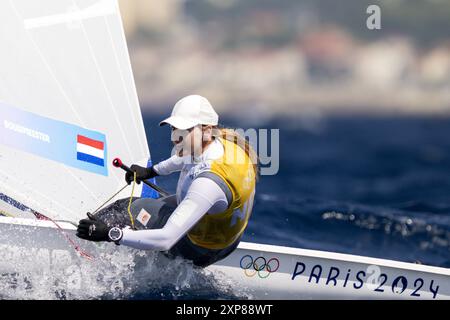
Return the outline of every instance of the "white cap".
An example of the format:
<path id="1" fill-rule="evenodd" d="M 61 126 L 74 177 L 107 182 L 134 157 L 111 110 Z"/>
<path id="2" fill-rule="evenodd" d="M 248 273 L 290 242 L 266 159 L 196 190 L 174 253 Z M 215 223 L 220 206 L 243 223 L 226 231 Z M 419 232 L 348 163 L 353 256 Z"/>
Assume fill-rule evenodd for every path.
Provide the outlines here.
<path id="1" fill-rule="evenodd" d="M 170 117 L 160 122 L 160 126 L 168 123 L 174 127 L 183 130 L 191 128 L 199 124 L 206 125 L 218 125 L 218 114 L 214 110 L 209 101 L 205 98 L 199 95 L 189 95 L 179 100 L 174 107 Z"/>

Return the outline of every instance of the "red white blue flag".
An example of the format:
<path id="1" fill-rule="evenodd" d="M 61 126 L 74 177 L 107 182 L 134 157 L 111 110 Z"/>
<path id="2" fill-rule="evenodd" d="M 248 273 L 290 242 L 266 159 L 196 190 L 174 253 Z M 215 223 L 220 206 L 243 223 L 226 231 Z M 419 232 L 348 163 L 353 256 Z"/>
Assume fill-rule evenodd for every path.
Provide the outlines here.
<path id="1" fill-rule="evenodd" d="M 105 153 L 104 150 L 104 142 L 92 139 L 82 135 L 77 135 L 77 159 L 81 161 L 88 162 L 100 166 L 104 166 Z"/>

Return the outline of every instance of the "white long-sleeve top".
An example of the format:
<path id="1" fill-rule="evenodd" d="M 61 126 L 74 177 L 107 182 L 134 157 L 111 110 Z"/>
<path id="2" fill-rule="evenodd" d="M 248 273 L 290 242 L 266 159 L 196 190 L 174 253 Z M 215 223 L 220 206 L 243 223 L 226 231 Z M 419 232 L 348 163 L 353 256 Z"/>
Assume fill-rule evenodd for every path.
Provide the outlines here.
<path id="1" fill-rule="evenodd" d="M 190 156 L 184 157 L 179 157 L 175 155 L 168 159 L 154 166 L 154 170 L 160 175 L 166 175 L 180 171 L 180 176 L 178 181 L 176 194 L 178 206 L 171 215 L 164 227 L 160 229 L 140 230 L 124 229 L 122 238 L 120 244 L 139 249 L 149 250 L 166 251 L 170 249 L 182 237 L 206 214 L 213 214 L 225 211 L 229 205 L 229 198 L 223 189 L 218 183 L 207 177 L 196 177 L 201 173 L 207 171 L 211 161 L 223 156 L 224 148 L 220 140 L 217 139 L 210 144 L 199 158 L 193 160 Z"/>

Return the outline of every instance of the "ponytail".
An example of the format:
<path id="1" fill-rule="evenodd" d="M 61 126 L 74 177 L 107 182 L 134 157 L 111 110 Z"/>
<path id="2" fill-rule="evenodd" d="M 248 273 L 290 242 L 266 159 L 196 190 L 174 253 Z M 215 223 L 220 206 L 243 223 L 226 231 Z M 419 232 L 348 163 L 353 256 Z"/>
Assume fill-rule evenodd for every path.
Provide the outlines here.
<path id="1" fill-rule="evenodd" d="M 230 128 L 225 128 L 213 127 L 213 134 L 215 137 L 219 137 L 223 139 L 227 140 L 236 144 L 244 150 L 248 157 L 249 157 L 254 169 L 256 179 L 258 180 L 259 176 L 259 159 L 256 152 L 247 139 L 246 139 L 241 135 L 234 129 Z"/>

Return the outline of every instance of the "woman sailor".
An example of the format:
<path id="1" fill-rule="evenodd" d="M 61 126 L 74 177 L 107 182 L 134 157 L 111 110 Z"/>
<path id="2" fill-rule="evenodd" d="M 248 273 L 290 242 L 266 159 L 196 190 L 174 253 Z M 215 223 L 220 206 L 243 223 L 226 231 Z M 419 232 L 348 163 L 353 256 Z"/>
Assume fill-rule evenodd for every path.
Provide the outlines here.
<path id="1" fill-rule="evenodd" d="M 170 256 L 180 256 L 191 261 L 196 265 L 204 267 L 228 256 L 238 245 L 251 215 L 258 171 L 256 154 L 248 142 L 232 129 L 218 129 L 218 116 L 207 99 L 197 95 L 190 95 L 180 100 L 175 104 L 171 116 L 159 124 L 169 124 L 172 128 L 172 140 L 175 146 L 175 153 L 172 157 L 149 168 L 136 165 L 131 166 L 132 171 L 136 173 L 136 182 L 159 176 L 168 175 L 175 172 L 180 172 L 176 195 L 159 199 L 143 198 L 133 201 L 131 211 L 140 230 L 134 230 L 128 227 L 123 228 L 113 227 L 97 218 L 83 219 L 78 226 L 77 237 L 93 241 L 112 241 L 118 244 L 145 250 L 165 251 Z M 128 183 L 134 181 L 134 175 L 127 173 L 125 178 Z"/>

